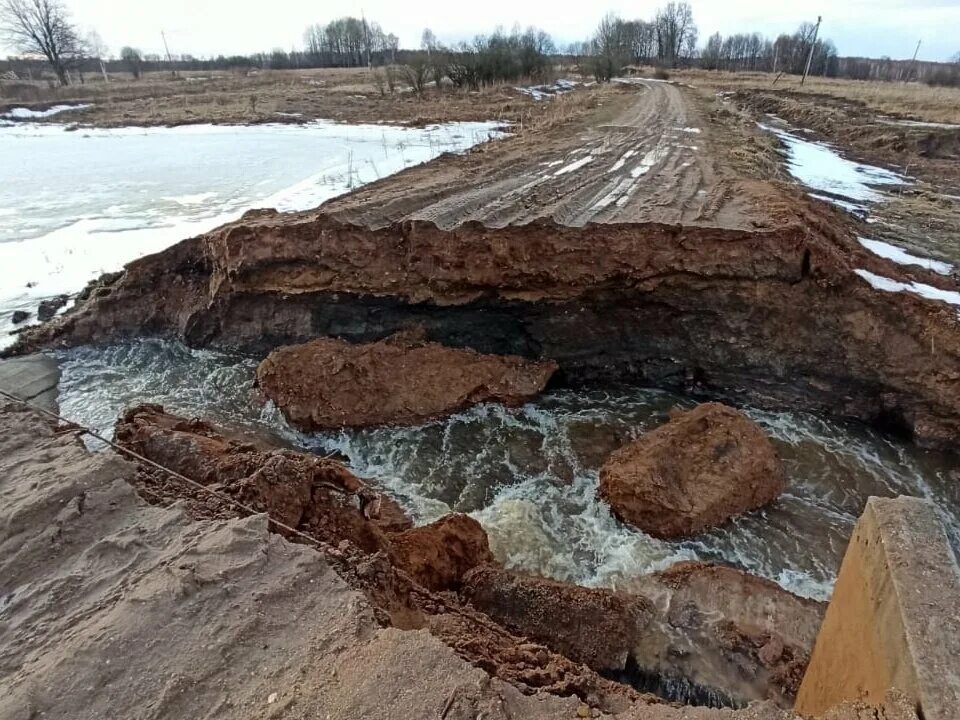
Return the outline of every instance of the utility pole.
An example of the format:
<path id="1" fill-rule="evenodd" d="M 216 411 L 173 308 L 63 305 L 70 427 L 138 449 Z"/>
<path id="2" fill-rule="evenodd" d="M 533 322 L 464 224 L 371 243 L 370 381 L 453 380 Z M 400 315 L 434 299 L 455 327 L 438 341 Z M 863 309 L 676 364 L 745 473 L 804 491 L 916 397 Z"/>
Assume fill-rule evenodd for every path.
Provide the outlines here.
<path id="1" fill-rule="evenodd" d="M 911 63 L 909 73 L 906 79 L 908 83 L 914 75 L 918 53 L 921 45 L 922 39 L 918 41 Z"/>
<path id="2" fill-rule="evenodd" d="M 777 72 L 780 48 L 779 38 L 774 44 L 775 54 L 773 62 L 773 66 L 772 71 L 775 76 Z"/>
<path id="3" fill-rule="evenodd" d="M 366 53 L 366 64 L 369 69 L 371 66 L 371 52 L 370 47 L 369 32 L 363 9 L 361 7 L 361 15 L 364 34 L 364 41 Z"/>
<path id="4" fill-rule="evenodd" d="M 801 81 L 801 85 L 803 85 L 808 74 L 811 66 L 813 53 L 816 45 L 819 28 L 822 20 L 822 16 L 818 16 L 818 20 L 815 28 L 804 71 Z"/>
<path id="5" fill-rule="evenodd" d="M 173 77 L 177 76 L 176 70 L 173 67 L 172 59 L 166 39 L 164 30 L 161 30 L 161 34 L 163 42 L 165 48 L 166 56 L 168 63 L 171 67 Z"/>

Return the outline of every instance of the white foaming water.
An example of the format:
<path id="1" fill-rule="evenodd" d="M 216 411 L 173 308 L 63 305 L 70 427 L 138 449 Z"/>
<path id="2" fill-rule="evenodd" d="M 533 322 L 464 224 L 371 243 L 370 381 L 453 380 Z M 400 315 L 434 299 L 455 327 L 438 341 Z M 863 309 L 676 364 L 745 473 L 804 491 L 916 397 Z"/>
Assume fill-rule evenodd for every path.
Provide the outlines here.
<path id="1" fill-rule="evenodd" d="M 205 126 L 66 131 L 62 126 L 23 124 L 0 128 L 0 264 L 6 269 L 0 278 L 0 347 L 10 342 L 11 316 L 14 310 L 35 311 L 40 300 L 63 293 L 74 293 L 101 273 L 120 269 L 125 263 L 236 219 L 249 208 L 272 207 L 282 211 L 306 210 L 358 186 L 451 151 L 459 152 L 499 134 L 493 123 L 461 123 L 415 128 L 318 122 L 305 125 Z"/>
<path id="2" fill-rule="evenodd" d="M 688 399 L 665 392 L 631 387 L 607 391 L 553 392 L 515 411 L 489 404 L 422 426 L 306 434 L 291 429 L 272 405 L 261 403 L 253 389 L 254 360 L 208 351 L 192 351 L 176 343 L 145 341 L 105 348 L 80 348 L 62 354 L 61 411 L 69 418 L 109 432 L 123 409 L 140 402 L 159 402 L 175 413 L 206 418 L 237 430 L 271 434 L 292 445 L 325 454 L 338 449 L 348 457 L 352 470 L 385 488 L 422 524 L 453 510 L 469 513 L 485 526 L 495 555 L 509 566 L 593 586 L 618 587 L 636 575 L 657 570 L 685 558 L 729 563 L 773 580 L 799 594 L 826 599 L 853 527 L 868 496 L 915 495 L 930 498 L 940 507 L 952 541 L 960 548 L 960 489 L 953 460 L 885 439 L 859 426 L 835 423 L 807 414 L 745 410 L 772 438 L 789 478 L 787 492 L 773 504 L 690 540 L 671 542 L 658 540 L 617 521 L 596 495 L 599 465 L 618 446 L 665 421 L 670 408 L 692 404 Z"/>

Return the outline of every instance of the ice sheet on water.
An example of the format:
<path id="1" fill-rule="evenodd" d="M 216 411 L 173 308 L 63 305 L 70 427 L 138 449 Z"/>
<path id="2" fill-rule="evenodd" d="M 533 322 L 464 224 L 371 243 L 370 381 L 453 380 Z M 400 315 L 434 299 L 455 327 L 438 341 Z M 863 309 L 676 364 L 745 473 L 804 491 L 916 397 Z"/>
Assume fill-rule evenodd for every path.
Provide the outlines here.
<path id="1" fill-rule="evenodd" d="M 875 254 L 902 265 L 913 265 L 922 267 L 942 275 L 950 275 L 953 271 L 953 265 L 948 263 L 914 255 L 896 246 L 881 241 L 858 237 L 859 243 Z"/>
<path id="2" fill-rule="evenodd" d="M 305 210 L 356 187 L 430 159 L 446 151 L 459 152 L 500 133 L 494 123 L 455 123 L 416 128 L 319 122 L 302 125 L 219 126 L 201 125 L 172 128 L 125 128 L 68 132 L 62 126 L 22 123 L 0 128 L 0 207 L 11 211 L 0 213 L 0 265 L 11 270 L 0 275 L 0 346 L 12 343 L 10 318 L 15 309 L 34 311 L 40 299 L 77 291 L 100 273 L 118 269 L 130 261 L 233 220 L 252 207 L 273 207 L 283 211 Z"/>

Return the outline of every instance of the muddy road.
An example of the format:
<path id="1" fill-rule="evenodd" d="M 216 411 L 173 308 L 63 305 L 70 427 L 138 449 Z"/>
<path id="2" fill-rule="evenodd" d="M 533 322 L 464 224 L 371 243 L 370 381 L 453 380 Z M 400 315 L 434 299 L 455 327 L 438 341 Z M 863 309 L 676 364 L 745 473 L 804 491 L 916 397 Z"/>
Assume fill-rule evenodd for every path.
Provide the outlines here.
<path id="1" fill-rule="evenodd" d="M 717 144 L 702 112 L 676 84 L 647 80 L 626 81 L 604 99 L 605 106 L 586 122 L 550 135 L 521 133 L 517 142 L 482 149 L 465 158 L 449 158 L 373 184 L 327 204 L 323 209 L 343 220 L 375 227 L 404 220 L 426 220 L 446 229 L 472 220 L 494 228 L 548 217 L 561 225 L 580 226 L 590 222 L 624 223 L 653 222 L 671 224 L 751 227 L 768 222 L 749 199 L 736 192 L 734 180 L 718 170 Z"/>

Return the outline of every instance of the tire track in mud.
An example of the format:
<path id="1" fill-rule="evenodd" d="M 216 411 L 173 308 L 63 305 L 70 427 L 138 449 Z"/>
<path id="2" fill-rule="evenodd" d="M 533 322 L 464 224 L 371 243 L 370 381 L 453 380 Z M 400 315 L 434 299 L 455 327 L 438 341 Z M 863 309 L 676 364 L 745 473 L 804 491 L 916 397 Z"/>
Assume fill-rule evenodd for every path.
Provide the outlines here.
<path id="1" fill-rule="evenodd" d="M 717 171 L 699 111 L 690 104 L 680 86 L 666 82 L 638 79 L 622 81 L 624 91 L 636 93 L 634 98 L 608 122 L 556 137 L 544 136 L 521 147 L 499 146 L 484 163 L 454 171 L 398 175 L 392 182 L 328 203 L 326 211 L 372 227 L 402 220 L 425 220 L 447 229 L 472 220 L 493 228 L 548 218 L 567 226 L 581 226 L 588 223 L 657 222 L 675 224 L 702 224 L 710 221 L 728 202 L 730 195 Z M 735 212 L 733 225 L 741 225 L 750 220 Z"/>

